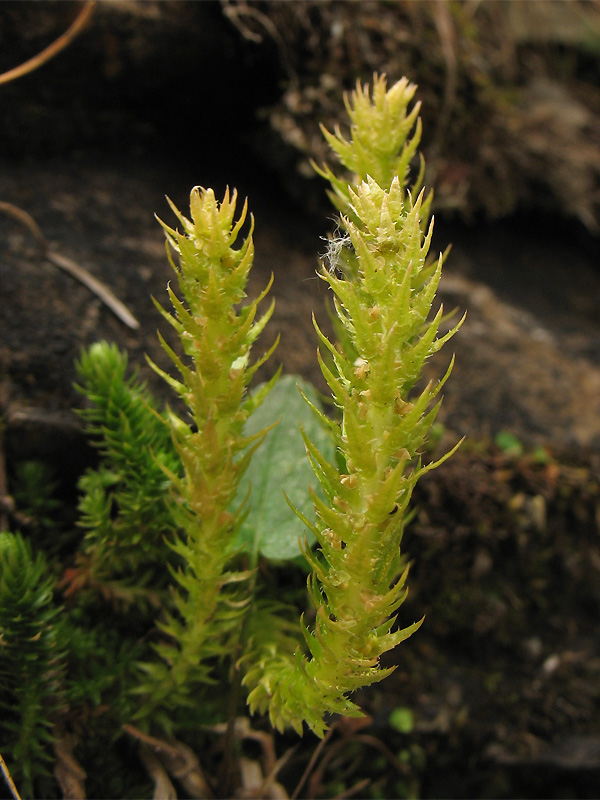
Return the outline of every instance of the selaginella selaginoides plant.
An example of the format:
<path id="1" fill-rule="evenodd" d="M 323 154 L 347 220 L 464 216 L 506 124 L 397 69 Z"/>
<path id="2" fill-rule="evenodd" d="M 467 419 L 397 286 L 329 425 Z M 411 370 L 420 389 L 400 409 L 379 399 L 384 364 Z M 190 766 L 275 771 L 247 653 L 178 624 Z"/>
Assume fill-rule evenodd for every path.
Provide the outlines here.
<path id="1" fill-rule="evenodd" d="M 178 285 L 167 290 L 173 310 L 158 309 L 180 339 L 180 353 L 160 339 L 177 372 L 177 378 L 151 364 L 175 392 L 179 410 L 161 410 L 137 377 L 126 378 L 126 356 L 103 342 L 90 347 L 78 364 L 80 388 L 91 403 L 82 414 L 101 451 L 101 465 L 82 477 L 81 524 L 85 531 L 78 554 L 60 581 L 66 595 L 61 624 L 47 623 L 62 670 L 50 669 L 36 679 L 42 690 L 59 679 L 62 708 L 82 704 L 87 686 L 95 686 L 91 705 L 109 707 L 114 727 L 130 721 L 151 735 L 179 733 L 238 714 L 245 697 L 251 712 L 268 713 L 274 728 L 309 728 L 322 737 L 332 714 L 361 715 L 350 694 L 390 674 L 379 659 L 420 627 L 419 621 L 398 630 L 395 619 L 407 592 L 407 562 L 400 547 L 411 495 L 418 478 L 441 462 L 422 464 L 421 455 L 453 363 L 440 380 L 419 384 L 424 362 L 454 334 L 460 323 L 441 335 L 442 308 L 432 312 L 444 257 L 428 257 L 432 234 L 431 197 L 422 191 L 423 161 L 410 180 L 420 137 L 419 105 L 413 103 L 415 88 L 404 78 L 388 89 L 385 77 L 375 77 L 372 88 L 359 86 L 346 102 L 351 124 L 349 135 L 323 130 L 338 164 L 315 168 L 328 182 L 339 219 L 318 276 L 332 289 L 335 345 L 314 320 L 320 368 L 332 394 L 335 414 L 324 415 L 315 391 L 304 381 L 277 376 L 250 392 L 250 381 L 275 348 L 253 361 L 250 353 L 273 312 L 257 313 L 270 285 L 254 300 L 245 295 L 253 260 L 252 221 L 229 190 L 219 202 L 211 189 L 192 189 L 189 219 L 171 205 L 180 227 L 163 225 Z M 295 597 L 277 587 L 277 571 L 284 562 L 307 571 L 312 614 L 299 617 Z M 119 665 L 117 680 L 91 675 L 87 657 L 102 640 L 104 662 Z M 5 533 L 2 564 L 21 557 L 22 540 Z M 10 621 L 0 617 L 1 642 L 12 647 Z M 13 757 L 8 730 L 0 720 L 1 746 Z M 26 553 L 39 585 L 45 587 L 38 562 Z M 275 578 L 261 582 L 267 562 Z M 0 591 L 8 591 L 8 583 L 0 577 Z M 79 644 L 67 659 L 70 642 Z M 312 472 L 318 486 L 308 488 Z"/>
<path id="2" fill-rule="evenodd" d="M 421 622 L 393 631 L 395 613 L 406 595 L 407 568 L 400 547 L 411 493 L 418 478 L 437 464 L 422 465 L 419 455 L 439 407 L 432 404 L 450 373 L 452 362 L 442 379 L 413 394 L 425 360 L 456 332 L 457 327 L 438 337 L 442 308 L 428 320 L 441 272 L 443 258 L 427 260 L 433 225 L 428 223 L 430 198 L 406 187 L 409 164 L 419 142 L 420 125 L 409 140 L 419 107 L 406 111 L 416 88 L 403 79 L 387 91 L 384 77 L 375 80 L 372 96 L 359 86 L 347 104 L 351 122 L 350 139 L 323 131 L 335 154 L 352 177 L 343 181 L 328 167 L 317 170 L 332 183 L 332 199 L 341 212 L 338 236 L 329 243 L 329 258 L 319 275 L 332 288 L 341 347 L 336 348 L 315 324 L 315 330 L 329 361 L 319 355 L 319 363 L 342 419 L 332 421 L 312 406 L 334 439 L 338 460 L 329 463 L 306 436 L 307 453 L 326 500 L 314 496 L 315 522 L 303 518 L 319 544 L 317 552 L 304 548 L 312 570 L 308 587 L 317 612 L 314 630 L 303 629 L 308 653 L 285 654 L 267 645 L 260 655 L 249 651 L 244 682 L 251 690 L 248 701 L 252 710 L 268 711 L 275 727 L 293 726 L 300 732 L 303 720 L 321 736 L 326 716 L 333 712 L 354 716 L 361 712 L 347 696 L 356 689 L 384 678 L 391 670 L 380 668 L 379 657 L 412 634 Z"/>

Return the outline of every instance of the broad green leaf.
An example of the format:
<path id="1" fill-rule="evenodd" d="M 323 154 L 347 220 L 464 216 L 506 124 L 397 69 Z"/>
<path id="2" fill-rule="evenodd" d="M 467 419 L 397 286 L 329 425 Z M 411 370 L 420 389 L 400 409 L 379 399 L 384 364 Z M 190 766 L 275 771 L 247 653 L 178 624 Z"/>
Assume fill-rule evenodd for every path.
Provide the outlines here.
<path id="1" fill-rule="evenodd" d="M 279 424 L 268 433 L 265 440 L 254 455 L 238 489 L 236 505 L 249 493 L 248 504 L 250 510 L 240 530 L 237 543 L 253 554 L 260 554 L 269 559 L 288 560 L 300 556 L 299 541 L 306 535 L 310 544 L 314 543 L 314 535 L 308 531 L 286 502 L 284 492 L 294 506 L 310 520 L 314 519 L 313 506 L 309 493 L 309 485 L 320 494 L 320 489 L 307 457 L 299 427 L 300 423 L 311 440 L 330 462 L 334 457 L 334 445 L 330 436 L 299 394 L 298 386 L 315 405 L 319 406 L 318 394 L 312 385 L 297 376 L 283 376 L 277 383 L 260 406 L 252 415 L 246 424 L 245 435 L 251 435 L 279 420 Z"/>

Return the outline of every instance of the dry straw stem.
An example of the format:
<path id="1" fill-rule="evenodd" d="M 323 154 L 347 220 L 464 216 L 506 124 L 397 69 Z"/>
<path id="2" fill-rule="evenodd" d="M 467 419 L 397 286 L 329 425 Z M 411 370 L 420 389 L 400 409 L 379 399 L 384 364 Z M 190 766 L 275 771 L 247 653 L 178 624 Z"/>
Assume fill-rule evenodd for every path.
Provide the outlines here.
<path id="1" fill-rule="evenodd" d="M 140 326 L 138 321 L 122 302 L 116 297 L 108 287 L 71 259 L 51 249 L 50 245 L 44 236 L 40 228 L 31 215 L 22 209 L 9 202 L 0 201 L 0 213 L 4 213 L 18 220 L 26 226 L 35 239 L 45 259 L 69 274 L 83 284 L 103 302 L 124 324 L 136 331 Z"/>
<path id="2" fill-rule="evenodd" d="M 16 800 L 21 800 L 19 793 L 12 778 L 9 770 L 1 754 L 0 755 L 0 770 L 2 773 L 6 783 L 10 790 L 12 797 Z"/>
<path id="3" fill-rule="evenodd" d="M 64 33 L 49 46 L 32 58 L 16 67 L 0 75 L 0 84 L 4 84 L 19 78 L 37 69 L 55 56 L 69 45 L 85 26 L 90 18 L 96 4 L 96 0 L 89 0 L 85 4 L 77 17 L 65 33 Z"/>

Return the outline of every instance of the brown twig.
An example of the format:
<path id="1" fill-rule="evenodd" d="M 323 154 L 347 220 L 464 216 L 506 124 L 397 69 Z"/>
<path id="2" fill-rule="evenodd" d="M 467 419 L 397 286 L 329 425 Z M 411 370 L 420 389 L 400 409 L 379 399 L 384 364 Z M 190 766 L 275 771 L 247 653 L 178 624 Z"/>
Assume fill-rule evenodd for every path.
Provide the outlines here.
<path id="1" fill-rule="evenodd" d="M 174 758 L 178 756 L 178 752 L 177 748 L 160 739 L 149 735 L 129 724 L 125 724 L 122 726 L 124 731 L 140 741 L 148 745 L 157 751 L 167 753 Z"/>
<path id="2" fill-rule="evenodd" d="M 88 0 L 70 27 L 50 45 L 31 59 L 8 71 L 0 74 L 0 85 L 4 84 L 21 77 L 33 71 L 41 66 L 55 56 L 69 45 L 74 38 L 79 34 L 88 21 L 96 4 L 96 0 Z"/>
<path id="3" fill-rule="evenodd" d="M 143 747 L 149 748 L 160 757 L 160 761 L 166 770 L 185 788 L 189 795 L 193 797 L 212 798 L 213 793 L 196 756 L 190 748 L 181 742 L 174 740 L 168 742 L 148 735 L 128 723 L 122 726 L 126 732 L 143 743 L 142 752 L 146 752 Z"/>
<path id="4" fill-rule="evenodd" d="M 308 792 L 308 798 L 315 798 L 319 793 L 316 788 L 322 784 L 322 777 L 328 765 L 339 751 L 343 751 L 348 743 L 358 738 L 357 733 L 362 729 L 369 726 L 373 720 L 368 715 L 358 718 L 340 717 L 335 721 L 321 745 L 323 745 L 335 729 L 342 737 L 332 744 L 323 754 L 318 764 L 317 759 L 323 749 L 320 745 L 316 750 L 303 776 L 309 777 Z M 296 792 L 300 791 L 297 786 Z M 353 790 L 357 790 L 355 786 Z"/>
<path id="5" fill-rule="evenodd" d="M 221 770 L 219 774 L 218 783 L 221 795 L 226 797 L 289 798 L 283 786 L 275 780 L 278 772 L 293 754 L 297 748 L 291 747 L 277 760 L 276 755 L 273 734 L 264 731 L 253 729 L 247 717 L 238 717 L 233 720 L 233 727 L 230 721 L 202 727 L 206 730 L 225 736 L 229 730 L 235 741 L 253 740 L 260 745 L 261 753 L 259 761 L 241 757 L 230 761 L 230 769 L 235 766 L 241 777 L 241 786 L 238 786 L 236 792 L 232 795 L 230 781 L 225 780 Z"/>
<path id="6" fill-rule="evenodd" d="M 56 725 L 54 729 L 55 738 L 54 748 L 57 759 L 54 769 L 54 774 L 61 788 L 63 800 L 82 800 L 86 797 L 85 788 L 85 781 L 87 774 L 75 758 L 74 751 L 77 741 L 73 735 L 68 733 L 62 726 Z"/>
<path id="7" fill-rule="evenodd" d="M 409 770 L 407 766 L 398 760 L 394 754 L 382 740 L 371 734 L 358 734 L 354 737 L 354 741 L 369 745 L 379 750 L 389 763 L 401 776 L 405 777 L 409 774 Z"/>
<path id="8" fill-rule="evenodd" d="M 154 784 L 154 789 L 153 800 L 177 800 L 177 794 L 172 784 L 164 767 L 155 752 L 148 745 L 140 745 L 140 757 L 149 776 Z"/>
<path id="9" fill-rule="evenodd" d="M 361 791 L 367 786 L 371 783 L 371 779 L 367 778 L 360 780 L 351 787 L 343 791 L 335 796 L 334 800 L 345 800 L 345 798 L 349 798 Z"/>
<path id="10" fill-rule="evenodd" d="M 319 793 L 318 788 L 322 781 L 325 771 L 330 762 L 352 742 L 368 745 L 379 750 L 389 763 L 401 775 L 405 777 L 408 773 L 408 768 L 399 761 L 385 743 L 372 734 L 360 733 L 360 729 L 365 726 L 364 720 L 349 720 L 342 718 L 333 725 L 341 732 L 341 738 L 329 747 L 328 751 L 324 754 L 317 767 L 315 765 L 317 753 L 316 751 L 306 771 L 313 769 L 310 779 L 308 797 L 316 797 Z M 361 779 L 353 786 L 345 790 L 340 794 L 336 796 L 335 800 L 341 800 L 360 791 L 371 782 L 371 779 Z"/>
<path id="11" fill-rule="evenodd" d="M 251 19 L 258 23 L 267 33 L 276 44 L 279 51 L 282 64 L 287 74 L 291 84 L 296 85 L 298 81 L 298 76 L 290 60 L 286 44 L 277 27 L 269 17 L 244 0 L 234 3 L 229 0 L 221 0 L 221 4 L 224 14 L 237 29 L 245 39 L 254 43 L 262 43 L 264 38 L 262 34 L 251 30 L 249 26 L 244 22 L 243 17 Z"/>
<path id="12" fill-rule="evenodd" d="M 279 771 L 287 762 L 296 750 L 296 746 L 290 748 L 275 762 L 271 771 L 266 774 L 263 781 L 258 791 L 258 797 L 263 798 L 270 798 L 283 796 L 287 797 L 282 786 L 275 780 Z"/>
<path id="13" fill-rule="evenodd" d="M 331 737 L 334 729 L 333 725 L 327 732 L 325 736 L 318 744 L 302 775 L 291 796 L 290 795 L 290 800 L 296 800 L 300 792 L 311 773 L 326 743 Z"/>
<path id="14" fill-rule="evenodd" d="M 127 308 L 111 291 L 108 287 L 97 279 L 82 267 L 72 260 L 53 250 L 44 236 L 40 228 L 29 213 L 7 201 L 0 201 L 0 212 L 8 215 L 25 225 L 36 241 L 45 259 L 69 274 L 83 284 L 103 302 L 125 324 L 133 330 L 139 329 L 140 324 Z"/>

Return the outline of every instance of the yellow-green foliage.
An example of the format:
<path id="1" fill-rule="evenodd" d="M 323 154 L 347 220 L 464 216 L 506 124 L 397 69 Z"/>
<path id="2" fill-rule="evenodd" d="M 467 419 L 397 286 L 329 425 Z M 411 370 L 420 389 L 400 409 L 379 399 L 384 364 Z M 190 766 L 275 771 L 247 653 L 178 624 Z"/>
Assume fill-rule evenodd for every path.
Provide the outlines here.
<path id="1" fill-rule="evenodd" d="M 181 375 L 179 381 L 152 364 L 186 404 L 190 419 L 185 421 L 171 411 L 167 417 L 182 467 L 182 476 L 171 473 L 174 518 L 180 531 L 169 543 L 179 557 L 181 566 L 172 572 L 177 585 L 173 611 L 168 611 L 159 626 L 169 639 L 155 648 L 162 660 L 143 665 L 148 678 L 140 690 L 146 698 L 141 715 L 164 712 L 164 725 L 168 727 L 168 708 L 189 704 L 189 695 L 211 679 L 211 659 L 230 653 L 246 609 L 247 590 L 243 586 L 252 573 L 231 566 L 243 508 L 231 509 L 240 479 L 266 430 L 249 437 L 244 435 L 244 425 L 254 409 L 260 405 L 277 376 L 259 392 L 248 396 L 246 389 L 253 375 L 274 348 L 251 366 L 249 358 L 251 347 L 272 314 L 273 303 L 262 317 L 256 319 L 257 306 L 270 289 L 270 284 L 259 297 L 241 306 L 254 251 L 251 231 L 239 249 L 233 247 L 247 216 L 246 204 L 236 221 L 236 192 L 217 203 L 213 190 L 194 188 L 190 198 L 191 220 L 172 207 L 184 231 L 178 232 L 163 223 L 169 247 L 178 255 L 178 265 L 171 261 L 177 277 L 181 298 L 169 287 L 173 313 L 156 306 L 178 333 L 186 357 L 186 364 L 160 337 L 163 345 Z"/>
<path id="2" fill-rule="evenodd" d="M 379 657 L 413 633 L 420 623 L 392 632 L 395 614 L 406 594 L 407 569 L 400 550 L 408 503 L 417 479 L 437 464 L 422 465 L 419 454 L 439 406 L 430 407 L 451 371 L 416 395 L 412 392 L 426 358 L 439 349 L 459 327 L 438 338 L 442 308 L 428 321 L 441 273 L 442 257 L 430 263 L 427 258 L 433 226 L 428 224 L 428 202 L 406 189 L 408 164 L 418 143 L 419 127 L 407 142 L 418 109 L 405 113 L 415 88 L 403 80 L 387 91 L 384 77 L 376 80 L 371 101 L 368 88 L 359 88 L 347 105 L 353 124 L 349 141 L 340 134 L 326 136 L 342 163 L 356 174 L 344 183 L 328 167 L 319 171 L 331 181 L 335 203 L 341 208 L 341 263 L 319 273 L 333 291 L 336 313 L 344 332 L 342 352 L 331 343 L 314 322 L 319 341 L 329 356 L 329 363 L 319 355 L 319 362 L 342 418 L 339 422 L 330 421 L 314 409 L 329 426 L 345 468 L 327 462 L 307 438 L 307 452 L 328 502 L 315 498 L 316 523 L 306 522 L 318 539 L 319 551 L 305 553 L 314 570 L 308 584 L 317 613 L 314 630 L 304 632 L 309 653 L 271 658 L 266 648 L 243 659 L 248 666 L 244 682 L 250 688 L 249 707 L 268 712 L 275 727 L 291 725 L 300 732 L 303 720 L 321 736 L 327 713 L 361 714 L 346 695 L 358 688 L 382 679 L 391 671 L 380 667 Z"/>
<path id="3" fill-rule="evenodd" d="M 77 364 L 82 390 L 93 406 L 82 413 L 100 449 L 102 463 L 82 478 L 81 525 L 87 530 L 74 561 L 62 566 L 70 603 L 62 610 L 52 603 L 53 578 L 20 537 L 0 535 L 0 653 L 26 656 L 17 687 L 8 662 L 0 660 L 0 703 L 7 712 L 0 733 L 20 731 L 15 757 L 24 753 L 23 777 L 34 776 L 33 759 L 48 755 L 52 721 L 40 711 L 51 689 L 77 712 L 81 703 L 108 709 L 115 730 L 130 719 L 156 735 L 185 730 L 238 713 L 244 688 L 250 712 L 268 713 L 275 728 L 309 728 L 322 737 L 331 714 L 361 715 L 350 694 L 389 675 L 380 657 L 412 634 L 421 621 L 397 629 L 396 617 L 407 591 L 407 564 L 401 546 L 412 491 L 419 477 L 438 464 L 423 464 L 420 457 L 440 403 L 440 391 L 452 370 L 423 387 L 419 382 L 424 364 L 458 329 L 439 335 L 442 310 L 433 308 L 444 257 L 429 258 L 432 230 L 430 199 L 421 189 L 423 161 L 413 182 L 410 177 L 421 133 L 414 87 L 405 78 L 388 89 L 384 77 L 376 77 L 372 89 L 360 86 L 346 101 L 351 123 L 349 136 L 323 131 L 342 170 L 326 165 L 317 169 L 331 184 L 330 196 L 341 213 L 319 275 L 332 291 L 337 344 L 329 340 L 314 320 L 321 370 L 331 392 L 336 414 L 330 419 L 319 408 L 313 387 L 301 387 L 304 449 L 320 487 L 310 494 L 296 451 L 288 428 L 269 433 L 281 417 L 288 426 L 300 416 L 290 399 L 290 379 L 274 379 L 250 392 L 249 383 L 276 346 L 252 363 L 251 350 L 271 315 L 273 304 L 259 317 L 258 308 L 271 284 L 254 300 L 245 295 L 254 252 L 246 205 L 238 211 L 236 193 L 227 191 L 219 203 L 212 189 L 193 188 L 188 219 L 172 205 L 180 230 L 162 223 L 178 286 L 167 290 L 173 310 L 158 309 L 180 338 L 180 354 L 160 339 L 178 373 L 176 377 L 151 364 L 177 395 L 186 412 L 160 411 L 144 385 L 126 375 L 126 356 L 104 342 L 93 346 Z M 313 608 L 305 621 L 277 581 L 277 561 L 308 564 L 308 586 Z M 297 516 L 281 514 L 271 501 L 281 475 L 288 475 Z M 271 560 L 276 574 L 261 585 L 263 563 Z M 304 560 L 294 543 L 304 527 Z M 271 436 L 259 459 L 250 460 L 267 435 Z"/>
<path id="4" fill-rule="evenodd" d="M 314 495 L 315 522 L 298 512 L 318 542 L 318 551 L 304 550 L 312 571 L 308 583 L 317 618 L 311 631 L 302 623 L 303 643 L 292 635 L 289 621 L 268 605 L 250 607 L 254 591 L 249 572 L 236 570 L 235 536 L 241 509 L 231 510 L 239 478 L 266 431 L 246 440 L 243 423 L 265 392 L 246 397 L 246 387 L 257 366 L 249 367 L 249 349 L 271 312 L 254 323 L 258 299 L 240 307 L 253 253 L 251 236 L 236 250 L 232 249 L 246 212 L 235 222 L 235 195 L 217 203 L 212 190 L 195 189 L 191 196 L 191 222 L 173 207 L 184 232 L 164 226 L 169 244 L 179 257 L 177 272 L 182 299 L 169 289 L 175 314 L 163 313 L 179 334 L 190 367 L 162 341 L 182 377 L 179 382 L 156 368 L 189 407 L 192 425 L 171 414 L 169 419 L 184 475 L 172 477 L 180 535 L 170 544 L 183 565 L 173 574 L 179 586 L 173 611 L 160 626 L 169 639 L 156 648 L 162 660 L 145 666 L 149 679 L 143 687 L 146 713 L 155 713 L 158 704 L 183 704 L 195 685 L 211 680 L 211 660 L 242 650 L 239 663 L 251 711 L 268 712 L 275 727 L 293 726 L 300 733 L 304 723 L 321 736 L 329 713 L 361 714 L 348 694 L 390 674 L 380 666 L 380 657 L 414 632 L 421 622 L 395 631 L 395 615 L 406 595 L 407 567 L 400 549 L 408 505 L 416 480 L 436 464 L 421 465 L 420 454 L 439 406 L 432 406 L 449 374 L 413 394 L 425 360 L 456 332 L 437 336 L 443 309 L 430 316 L 444 258 L 427 259 L 432 233 L 429 212 L 430 199 L 416 193 L 424 167 L 408 189 L 409 168 L 420 138 L 418 106 L 408 109 L 416 88 L 403 79 L 387 90 L 385 78 L 376 78 L 372 92 L 359 86 L 347 105 L 352 124 L 349 138 L 324 132 L 336 155 L 352 176 L 338 177 L 329 166 L 318 170 L 332 185 L 331 197 L 341 212 L 338 237 L 331 242 L 328 267 L 319 273 L 333 292 L 340 343 L 336 348 L 314 322 L 318 338 L 328 357 L 318 359 L 341 419 L 331 421 L 306 399 L 332 437 L 338 453 L 334 464 L 328 461 L 306 435 L 304 445 L 325 499 Z"/>
<path id="5" fill-rule="evenodd" d="M 351 178 L 336 175 L 328 165 L 321 167 L 313 165 L 316 171 L 331 183 L 332 189 L 328 194 L 333 203 L 344 215 L 353 214 L 350 192 L 352 186 L 370 176 L 382 189 L 389 189 L 393 180 L 397 177 L 402 187 L 407 185 L 411 162 L 416 153 L 421 138 L 420 103 L 416 103 L 409 112 L 409 106 L 418 88 L 403 77 L 388 90 L 385 77 L 375 77 L 372 91 L 368 85 L 362 87 L 359 82 L 351 97 L 345 96 L 346 109 L 351 123 L 350 139 L 346 139 L 337 127 L 334 135 L 321 125 L 323 134 L 339 162 L 350 172 Z M 412 187 L 413 194 L 418 191 L 423 177 L 424 163 L 421 156 L 419 176 Z M 427 216 L 427 210 L 423 209 L 423 216 Z"/>

